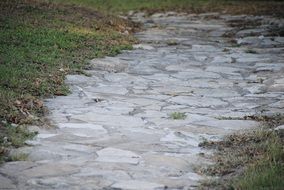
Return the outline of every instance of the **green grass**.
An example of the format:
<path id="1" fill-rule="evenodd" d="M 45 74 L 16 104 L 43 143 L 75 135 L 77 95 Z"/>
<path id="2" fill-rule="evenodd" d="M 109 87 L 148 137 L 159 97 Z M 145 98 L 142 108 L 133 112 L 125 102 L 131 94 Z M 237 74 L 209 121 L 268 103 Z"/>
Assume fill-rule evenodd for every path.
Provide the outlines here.
<path id="1" fill-rule="evenodd" d="M 272 144 L 272 148 L 277 148 L 274 150 L 270 150 L 264 159 L 251 166 L 245 171 L 244 175 L 235 181 L 234 181 L 232 186 L 236 189 L 249 189 L 253 190 L 270 189 L 276 189 L 280 190 L 283 189 L 284 185 L 284 180 L 283 182 L 284 174 L 283 157 L 284 155 L 282 147 L 279 147 L 279 145 L 280 144 Z M 278 146 L 278 147 L 273 147 L 274 146 Z"/>
<path id="2" fill-rule="evenodd" d="M 38 99 L 52 95 L 65 95 L 69 92 L 64 83 L 64 78 L 66 74 L 71 73 L 82 72 L 87 60 L 97 57 L 101 57 L 107 55 L 113 56 L 119 53 L 124 49 L 131 49 L 131 45 L 134 41 L 133 37 L 120 34 L 120 30 L 124 30 L 130 24 L 118 18 L 107 16 L 101 14 L 85 8 L 77 8 L 72 6 L 58 5 L 29 0 L 23 1 L 17 0 L 11 1 L 5 0 L 0 2 L 0 99 L 0 118 L 15 123 L 30 123 L 34 118 L 39 117 L 44 114 L 43 103 Z"/>
<path id="3" fill-rule="evenodd" d="M 182 120 L 186 119 L 187 115 L 184 113 L 178 112 L 174 112 L 170 114 L 170 118 L 176 120 Z"/>
<path id="4" fill-rule="evenodd" d="M 105 1 L 99 0 L 55 0 L 58 2 L 70 3 L 79 5 L 84 6 L 88 6 L 107 11 L 123 12 L 133 10 L 164 10 L 177 9 L 181 9 L 184 7 L 190 7 L 199 5 L 203 4 L 209 0 L 201 0 L 197 1 L 193 0 L 109 0 Z"/>
<path id="5" fill-rule="evenodd" d="M 28 156 L 30 155 L 23 153 L 19 153 L 21 154 L 16 154 L 12 155 L 7 158 L 7 161 L 27 161 L 28 160 Z"/>
<path id="6" fill-rule="evenodd" d="M 243 175 L 233 181 L 232 186 L 236 189 L 249 189 L 253 190 L 268 189 L 283 189 L 284 185 L 284 160 L 283 139 L 279 138 L 276 134 L 272 134 L 271 136 L 262 142 L 258 145 L 265 151 L 261 158 L 257 162 L 252 164 L 248 166 Z"/>

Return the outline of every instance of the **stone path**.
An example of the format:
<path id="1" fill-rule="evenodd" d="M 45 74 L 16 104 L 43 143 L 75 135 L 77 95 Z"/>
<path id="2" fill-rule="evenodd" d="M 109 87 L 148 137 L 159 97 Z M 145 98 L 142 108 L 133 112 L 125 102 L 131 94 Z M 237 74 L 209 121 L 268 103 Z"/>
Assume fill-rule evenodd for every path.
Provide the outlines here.
<path id="1" fill-rule="evenodd" d="M 37 129 L 40 133 L 35 140 L 27 142 L 32 146 L 21 148 L 16 152 L 29 153 L 29 160 L 6 163 L 0 169 L 0 189 L 15 189 L 28 190 L 39 189 L 76 190 L 103 189 L 107 190 L 116 189 L 142 190 L 163 189 L 195 189 L 198 181 L 204 177 L 194 172 L 194 168 L 211 162 L 199 154 L 205 152 L 197 145 L 205 139 L 216 140 L 227 134 L 243 129 L 250 129 L 257 126 L 257 122 L 240 119 L 245 115 L 283 113 L 284 99 L 284 53 L 284 37 L 271 37 L 271 31 L 283 27 L 283 21 L 266 17 L 234 16 L 214 14 L 188 15 L 171 13 L 154 15 L 146 19 L 141 13 L 132 16 L 134 20 L 144 22 L 146 30 L 136 35 L 142 42 L 134 50 L 125 52 L 117 56 L 92 60 L 92 70 L 87 71 L 92 77 L 73 75 L 66 78 L 72 90 L 72 95 L 47 100 L 46 104 L 51 112 L 50 118 L 58 127 L 53 129 Z M 175 120 L 170 117 L 174 112 L 187 114 L 185 119 Z"/>

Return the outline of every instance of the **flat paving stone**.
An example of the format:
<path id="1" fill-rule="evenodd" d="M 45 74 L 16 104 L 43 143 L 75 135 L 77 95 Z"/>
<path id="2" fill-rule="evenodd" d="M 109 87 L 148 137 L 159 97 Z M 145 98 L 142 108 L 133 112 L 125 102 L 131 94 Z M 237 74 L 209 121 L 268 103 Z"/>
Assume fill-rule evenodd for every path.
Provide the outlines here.
<path id="1" fill-rule="evenodd" d="M 115 148 L 106 148 L 97 152 L 98 156 L 99 157 L 95 160 L 101 162 L 110 162 L 121 163 L 138 164 L 140 159 L 140 156 L 130 151 L 123 150 Z"/>
<path id="2" fill-rule="evenodd" d="M 186 96 L 176 96 L 178 97 L 174 97 L 169 100 L 171 102 L 178 103 L 176 104 L 186 105 L 194 107 L 211 107 L 226 106 L 227 104 L 227 103 L 217 98 L 202 97 Z"/>
<path id="3" fill-rule="evenodd" d="M 111 186 L 114 188 L 129 190 L 154 190 L 158 188 L 164 188 L 164 185 L 150 182 L 145 181 L 132 180 L 128 181 L 122 181 L 118 182 Z"/>
<path id="4" fill-rule="evenodd" d="M 21 175 L 25 177 L 25 178 L 42 177 L 61 176 L 63 176 L 73 174 L 79 172 L 79 168 L 77 168 L 74 166 L 66 164 L 54 163 L 47 163 L 49 164 L 44 164 L 39 166 L 27 169 L 21 172 Z"/>
<path id="5" fill-rule="evenodd" d="M 12 190 L 17 189 L 15 184 L 9 179 L 1 175 L 0 176 L 0 189 L 3 190 Z"/>

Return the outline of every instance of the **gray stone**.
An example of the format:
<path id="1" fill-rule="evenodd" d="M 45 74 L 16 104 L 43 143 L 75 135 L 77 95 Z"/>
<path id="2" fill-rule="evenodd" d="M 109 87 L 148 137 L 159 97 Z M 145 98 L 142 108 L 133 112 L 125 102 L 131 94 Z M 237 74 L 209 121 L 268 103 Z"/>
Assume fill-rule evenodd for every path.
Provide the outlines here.
<path id="1" fill-rule="evenodd" d="M 274 40 L 270 37 L 266 37 L 260 36 L 258 37 L 245 37 L 238 40 L 238 44 L 243 45 L 250 45 L 254 47 L 261 47 L 266 48 L 278 46 L 281 46 L 280 42 Z"/>
<path id="2" fill-rule="evenodd" d="M 73 175 L 76 177 L 103 177 L 104 179 L 108 179 L 113 181 L 126 180 L 131 180 L 131 178 L 127 173 L 126 171 L 120 170 L 109 170 L 93 168 L 84 168 L 82 169 L 81 169 L 80 173 Z"/>
<path id="3" fill-rule="evenodd" d="M 239 74 L 240 70 L 241 69 L 232 67 L 218 66 L 210 66 L 205 70 L 212 72 L 220 73 L 222 74 L 235 75 L 239 75 L 238 72 Z"/>
<path id="4" fill-rule="evenodd" d="M 218 128 L 222 128 L 225 133 L 228 133 L 225 131 L 232 131 L 247 130 L 252 129 L 256 127 L 257 127 L 258 123 L 254 121 L 246 120 L 208 120 L 210 121 L 206 121 L 196 122 L 195 124 L 212 127 Z"/>
<path id="5" fill-rule="evenodd" d="M 219 49 L 215 47 L 210 45 L 193 45 L 192 47 L 192 51 L 203 52 L 217 52 L 218 50 Z"/>
<path id="6" fill-rule="evenodd" d="M 93 83 L 92 80 L 92 78 L 86 76 L 80 75 L 67 75 L 66 78 L 66 82 L 67 84 L 78 85 L 86 85 L 92 83 Z"/>
<path id="7" fill-rule="evenodd" d="M 284 136 L 284 125 L 281 125 L 279 126 L 274 129 L 277 133 L 279 136 L 283 138 Z"/>
<path id="8" fill-rule="evenodd" d="M 274 84 L 270 86 L 270 88 L 272 91 L 276 91 L 283 92 L 284 88 L 284 78 L 281 78 L 274 80 Z"/>
<path id="9" fill-rule="evenodd" d="M 3 190 L 10 190 L 17 189 L 15 184 L 9 179 L 1 175 L 0 176 L 0 189 Z"/>
<path id="10" fill-rule="evenodd" d="M 103 162 L 108 162 L 121 163 L 138 164 L 140 159 L 140 156 L 130 151 L 118 149 L 116 148 L 106 148 L 97 152 L 98 156 L 99 156 L 96 160 L 96 161 Z"/>
<path id="11" fill-rule="evenodd" d="M 266 32 L 267 29 L 262 28 L 258 28 L 256 29 L 248 29 L 242 30 L 238 32 L 237 32 L 236 36 L 238 37 L 253 36 L 259 36 L 265 32 Z"/>
<path id="12" fill-rule="evenodd" d="M 92 113 L 86 113 L 88 114 L 73 116 L 72 118 L 87 122 L 99 124 L 115 126 L 122 126 L 120 127 L 127 126 L 143 126 L 144 124 L 143 120 L 141 118 L 137 117 L 121 115 L 122 116 L 112 115 L 107 115 Z"/>
<path id="13" fill-rule="evenodd" d="M 227 104 L 227 103 L 219 99 L 215 98 L 203 97 L 185 96 L 176 96 L 178 97 L 174 97 L 169 100 L 170 102 L 174 102 L 174 103 L 186 105 L 194 107 L 219 107 L 226 106 Z"/>
<path id="14" fill-rule="evenodd" d="M 106 134 L 107 134 L 107 130 L 102 127 L 101 125 L 97 125 L 88 123 L 61 123 L 58 125 L 62 130 L 62 132 L 65 132 L 73 134 L 77 136 L 84 137 L 100 137 Z"/>
<path id="15" fill-rule="evenodd" d="M 200 139 L 199 140 L 198 136 L 190 134 L 191 133 L 186 134 L 188 133 L 176 132 L 172 131 L 167 135 L 161 138 L 160 141 L 165 142 L 172 143 L 170 144 L 175 144 L 181 147 L 188 146 L 198 146 Z"/>
<path id="16" fill-rule="evenodd" d="M 74 166 L 68 164 L 56 163 L 48 163 L 36 167 L 30 168 L 27 169 L 21 172 L 21 176 L 22 174 L 25 178 L 42 177 L 60 176 L 64 176 L 72 174 L 79 172 L 79 168 L 74 167 Z"/>
<path id="17" fill-rule="evenodd" d="M 276 126 L 275 130 L 284 130 L 284 125 L 281 125 L 277 127 Z"/>
<path id="18" fill-rule="evenodd" d="M 90 61 L 90 65 L 91 64 L 93 69 L 98 70 L 113 72 L 120 72 L 125 70 L 128 66 L 127 62 L 124 61 L 117 58 L 109 57 L 102 59 L 94 59 Z"/>
<path id="19" fill-rule="evenodd" d="M 164 188 L 164 185 L 156 183 L 144 181 L 136 180 L 131 180 L 127 181 L 120 181 L 111 186 L 114 188 L 129 190 L 154 190 L 158 188 Z"/>
<path id="20" fill-rule="evenodd" d="M 137 49 L 150 50 L 154 50 L 155 48 L 147 44 L 136 44 L 138 45 L 133 45 L 133 48 Z"/>

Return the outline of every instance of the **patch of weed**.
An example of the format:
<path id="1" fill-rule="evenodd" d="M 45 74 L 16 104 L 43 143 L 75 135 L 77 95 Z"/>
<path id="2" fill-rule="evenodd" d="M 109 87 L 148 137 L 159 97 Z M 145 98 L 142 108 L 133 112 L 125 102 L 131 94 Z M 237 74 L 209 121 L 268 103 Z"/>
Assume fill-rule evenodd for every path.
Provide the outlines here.
<path id="1" fill-rule="evenodd" d="M 215 164 L 201 170 L 203 172 L 215 176 L 219 176 L 219 179 L 212 182 L 205 182 L 201 187 L 201 189 L 211 188 L 215 189 L 280 189 L 283 187 L 284 161 L 283 139 L 273 131 L 265 129 L 258 129 L 253 131 L 242 133 L 234 134 L 227 137 L 223 140 L 218 142 L 205 141 L 199 145 L 208 148 L 212 148 L 217 151 L 213 157 Z"/>
<path id="2" fill-rule="evenodd" d="M 175 40 L 170 40 L 166 42 L 168 44 L 166 45 L 173 46 L 179 45 L 177 44 L 179 43 Z"/>
<path id="3" fill-rule="evenodd" d="M 257 51 L 252 49 L 248 49 L 244 51 L 246 52 L 244 53 L 257 54 Z"/>
<path id="4" fill-rule="evenodd" d="M 28 158 L 28 154 L 22 153 L 18 154 L 11 155 L 9 156 L 6 161 L 26 161 Z"/>
<path id="5" fill-rule="evenodd" d="M 222 116 L 216 117 L 214 118 L 221 120 L 252 120 L 260 122 L 265 126 L 269 128 L 274 128 L 280 125 L 284 124 L 284 114 L 280 113 L 274 113 L 276 114 L 268 115 L 249 115 L 242 117 L 226 117 Z M 257 83 L 261 83 L 261 80 L 260 78 L 260 82 Z"/>
<path id="6" fill-rule="evenodd" d="M 247 120 L 254 120 L 262 123 L 263 125 L 264 126 L 268 128 L 274 128 L 280 125 L 284 124 L 284 114 L 280 113 L 274 113 L 276 114 L 266 115 L 257 115 L 245 116 L 244 119 Z"/>
<path id="7" fill-rule="evenodd" d="M 178 112 L 174 112 L 170 114 L 170 118 L 176 120 L 182 120 L 186 119 L 187 116 L 186 113 Z"/>
<path id="8" fill-rule="evenodd" d="M 8 161 L 15 160 L 18 156 L 18 159 L 21 159 L 25 157 L 23 155 L 19 155 L 15 157 L 9 157 L 8 154 L 10 148 L 16 148 L 20 147 L 24 145 L 26 140 L 33 138 L 37 133 L 28 131 L 26 127 L 22 126 L 17 126 L 6 124 L 0 123 L 0 163 L 4 161 Z"/>

